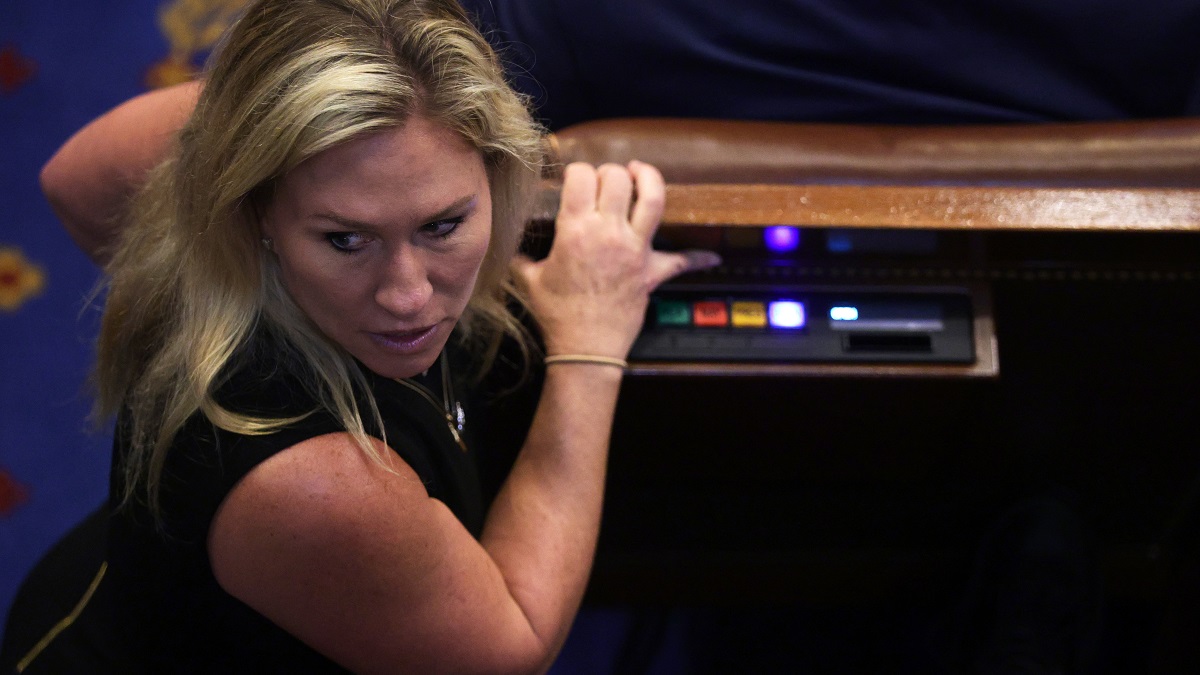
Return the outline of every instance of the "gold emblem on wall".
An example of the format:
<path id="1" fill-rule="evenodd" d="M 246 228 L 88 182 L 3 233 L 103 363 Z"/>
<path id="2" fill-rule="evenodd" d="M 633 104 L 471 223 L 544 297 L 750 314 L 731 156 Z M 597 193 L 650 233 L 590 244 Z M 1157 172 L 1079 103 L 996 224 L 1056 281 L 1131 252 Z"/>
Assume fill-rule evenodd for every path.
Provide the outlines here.
<path id="1" fill-rule="evenodd" d="M 146 85 L 150 88 L 159 88 L 189 81 L 199 72 L 203 55 L 212 49 L 223 33 L 232 23 L 248 0 L 175 0 L 161 4 L 158 17 L 159 27 L 170 46 L 170 55 L 150 68 L 146 76 Z"/>
<path id="2" fill-rule="evenodd" d="M 44 275 L 41 269 L 27 260 L 18 249 L 10 247 L 0 247 L 0 311 L 15 311 L 29 298 L 41 292 L 45 282 Z"/>

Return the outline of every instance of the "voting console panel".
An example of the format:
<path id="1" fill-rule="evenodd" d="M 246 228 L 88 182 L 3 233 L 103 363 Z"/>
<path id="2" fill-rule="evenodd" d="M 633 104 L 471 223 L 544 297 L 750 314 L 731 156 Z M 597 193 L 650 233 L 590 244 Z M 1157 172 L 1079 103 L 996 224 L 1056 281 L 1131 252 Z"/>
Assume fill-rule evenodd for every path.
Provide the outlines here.
<path id="1" fill-rule="evenodd" d="M 923 267 L 956 243 L 934 232 L 809 229 L 780 225 L 763 228 L 731 228 L 710 232 L 673 228 L 660 233 L 658 247 L 664 249 L 708 248 L 722 254 L 722 266 L 663 286 L 653 294 L 643 331 L 630 353 L 634 374 L 656 374 L 687 363 L 712 365 L 728 364 L 734 373 L 769 372 L 768 367 L 805 365 L 820 366 L 951 364 L 963 367 L 963 373 L 977 373 L 976 308 L 987 311 L 986 288 L 959 277 L 911 280 L 902 271 L 894 281 L 887 278 L 896 271 Z M 994 365 L 990 352 L 990 333 L 984 325 L 983 359 Z"/>

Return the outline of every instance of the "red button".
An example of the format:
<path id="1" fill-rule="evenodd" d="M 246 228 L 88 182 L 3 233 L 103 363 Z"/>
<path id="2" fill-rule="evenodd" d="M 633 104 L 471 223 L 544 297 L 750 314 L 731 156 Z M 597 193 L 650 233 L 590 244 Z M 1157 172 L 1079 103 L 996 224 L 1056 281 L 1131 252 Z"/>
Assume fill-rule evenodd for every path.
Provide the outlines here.
<path id="1" fill-rule="evenodd" d="M 729 321 L 728 307 L 724 301 L 698 301 L 693 304 L 693 322 L 696 327 L 723 327 L 728 325 Z"/>

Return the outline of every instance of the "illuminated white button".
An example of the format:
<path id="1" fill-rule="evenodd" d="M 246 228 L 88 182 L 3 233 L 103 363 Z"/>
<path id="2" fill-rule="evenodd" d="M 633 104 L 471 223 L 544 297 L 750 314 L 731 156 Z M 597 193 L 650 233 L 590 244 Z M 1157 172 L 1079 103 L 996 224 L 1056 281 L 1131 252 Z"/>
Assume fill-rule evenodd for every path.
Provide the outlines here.
<path id="1" fill-rule="evenodd" d="M 768 304 L 768 313 L 770 325 L 775 328 L 797 329 L 805 326 L 805 313 L 803 303 L 794 301 L 775 301 Z"/>
<path id="2" fill-rule="evenodd" d="M 859 313 L 857 308 L 852 306 L 835 306 L 830 309 L 829 315 L 831 320 L 838 321 L 856 321 L 859 317 Z"/>

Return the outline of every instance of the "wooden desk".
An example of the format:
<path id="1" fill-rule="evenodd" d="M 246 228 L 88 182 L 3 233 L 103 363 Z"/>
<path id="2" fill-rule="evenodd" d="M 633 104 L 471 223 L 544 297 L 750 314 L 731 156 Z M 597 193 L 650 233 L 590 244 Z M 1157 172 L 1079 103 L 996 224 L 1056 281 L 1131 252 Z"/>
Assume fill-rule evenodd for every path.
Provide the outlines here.
<path id="1" fill-rule="evenodd" d="M 933 256 L 821 256 L 789 265 L 789 284 L 957 284 L 975 289 L 979 362 L 972 367 L 691 364 L 637 366 L 626 382 L 614 431 L 608 505 L 591 595 L 592 602 L 774 604 L 952 593 L 967 571 L 978 539 L 1006 508 L 1028 496 L 1052 493 L 1075 505 L 1097 543 L 1111 593 L 1161 599 L 1174 545 L 1194 518 L 1200 443 L 1194 424 L 1200 391 L 1200 121 L 961 128 L 917 128 L 631 120 L 595 123 L 562 132 L 554 141 L 561 162 L 646 160 L 661 166 L 669 184 L 662 232 L 679 243 L 721 245 L 723 231 L 786 224 L 802 227 L 806 237 L 847 230 L 932 231 L 946 244 Z M 538 221 L 552 221 L 555 176 L 549 175 Z M 753 260 L 742 262 L 742 276 L 755 274 Z"/>

